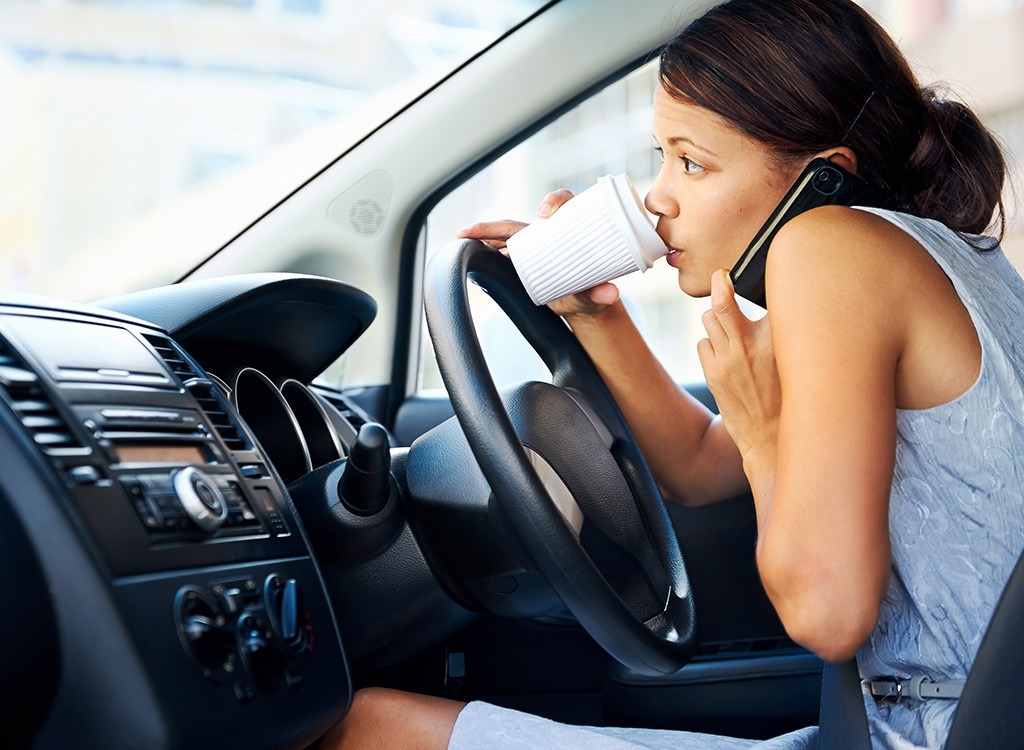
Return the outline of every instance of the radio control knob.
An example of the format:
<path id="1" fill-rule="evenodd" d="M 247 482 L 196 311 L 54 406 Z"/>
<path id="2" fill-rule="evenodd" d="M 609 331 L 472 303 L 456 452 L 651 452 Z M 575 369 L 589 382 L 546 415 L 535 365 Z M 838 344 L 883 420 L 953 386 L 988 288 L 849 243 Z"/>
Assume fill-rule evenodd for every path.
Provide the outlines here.
<path id="1" fill-rule="evenodd" d="M 228 515 L 227 505 L 219 489 L 209 476 L 193 467 L 187 467 L 174 473 L 172 480 L 174 490 L 189 518 L 202 530 L 208 533 L 213 533 L 223 524 Z"/>

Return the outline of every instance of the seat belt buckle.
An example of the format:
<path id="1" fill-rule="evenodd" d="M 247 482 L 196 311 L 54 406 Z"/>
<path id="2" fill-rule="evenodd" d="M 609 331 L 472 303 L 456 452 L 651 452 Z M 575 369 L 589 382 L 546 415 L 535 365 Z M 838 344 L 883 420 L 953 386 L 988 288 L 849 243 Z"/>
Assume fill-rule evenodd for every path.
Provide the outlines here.
<path id="1" fill-rule="evenodd" d="M 903 682 L 900 678 L 891 676 L 878 676 L 864 681 L 873 697 L 883 703 L 897 704 L 903 699 Z"/>
<path id="2" fill-rule="evenodd" d="M 881 676 L 863 681 L 872 696 L 880 702 L 895 704 L 907 699 L 917 701 L 938 699 L 955 700 L 960 698 L 965 679 L 934 680 L 926 676 L 917 676 L 906 678 L 891 676 Z"/>

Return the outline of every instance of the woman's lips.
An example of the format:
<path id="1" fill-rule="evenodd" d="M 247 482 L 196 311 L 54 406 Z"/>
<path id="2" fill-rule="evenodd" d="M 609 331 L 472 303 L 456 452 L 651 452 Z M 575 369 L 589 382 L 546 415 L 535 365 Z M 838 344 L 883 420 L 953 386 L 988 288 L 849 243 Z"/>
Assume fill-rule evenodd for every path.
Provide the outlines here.
<path id="1" fill-rule="evenodd" d="M 669 246 L 669 251 L 666 257 L 667 264 L 678 269 L 683 254 L 681 250 Z"/>

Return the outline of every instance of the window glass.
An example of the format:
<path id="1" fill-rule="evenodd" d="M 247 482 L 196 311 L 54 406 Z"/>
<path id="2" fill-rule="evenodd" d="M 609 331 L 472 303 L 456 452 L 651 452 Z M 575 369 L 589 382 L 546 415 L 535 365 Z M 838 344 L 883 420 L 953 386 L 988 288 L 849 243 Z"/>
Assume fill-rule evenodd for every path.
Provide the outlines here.
<path id="1" fill-rule="evenodd" d="M 450 241 L 457 229 L 476 220 L 511 218 L 532 222 L 542 196 L 563 186 L 577 193 L 595 183 L 601 175 L 627 172 L 641 196 L 649 189 L 661 163 L 650 130 L 656 62 L 652 62 L 599 92 L 510 151 L 451 193 L 430 213 L 425 231 L 428 254 Z M 701 335 L 700 313 L 707 308 L 707 301 L 691 299 L 678 290 L 675 270 L 661 261 L 644 274 L 636 273 L 616 281 L 626 305 L 648 343 L 673 376 L 683 382 L 703 379 L 695 347 Z M 471 287 L 474 318 L 488 364 L 497 383 L 506 383 L 529 379 L 549 379 L 542 362 L 486 294 Z M 423 350 L 420 385 L 424 389 L 443 388 L 428 341 Z"/>
<path id="2" fill-rule="evenodd" d="M 195 266 L 383 120 L 542 5 L 540 0 L 390 0 L 383 2 L 333 0 L 4 0 L 0 5 L 0 175 L 0 286 L 83 301 L 170 282 Z"/>

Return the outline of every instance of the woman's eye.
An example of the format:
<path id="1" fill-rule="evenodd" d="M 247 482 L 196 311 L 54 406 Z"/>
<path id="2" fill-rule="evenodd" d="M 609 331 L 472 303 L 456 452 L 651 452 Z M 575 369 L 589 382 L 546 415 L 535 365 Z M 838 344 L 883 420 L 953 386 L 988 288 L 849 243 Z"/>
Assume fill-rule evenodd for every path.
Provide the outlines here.
<path id="1" fill-rule="evenodd" d="M 704 168 L 687 157 L 681 157 L 685 172 L 692 174 L 698 173 L 704 170 Z"/>
<path id="2" fill-rule="evenodd" d="M 679 158 L 683 165 L 684 171 L 688 174 L 696 174 L 704 171 L 704 167 L 698 164 L 687 157 L 681 156 Z M 665 157 L 663 148 L 659 146 L 653 146 L 654 150 L 658 153 L 661 163 L 664 163 Z"/>

